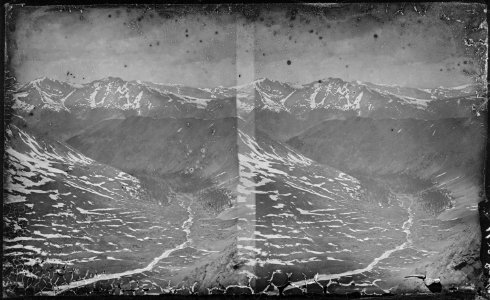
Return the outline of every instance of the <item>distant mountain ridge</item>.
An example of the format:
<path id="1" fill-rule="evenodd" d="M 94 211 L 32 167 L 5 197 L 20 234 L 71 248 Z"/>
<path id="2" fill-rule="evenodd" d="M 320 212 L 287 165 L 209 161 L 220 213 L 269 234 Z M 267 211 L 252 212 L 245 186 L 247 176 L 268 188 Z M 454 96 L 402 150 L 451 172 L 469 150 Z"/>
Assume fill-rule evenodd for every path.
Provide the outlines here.
<path id="1" fill-rule="evenodd" d="M 232 102 L 224 105 L 236 106 L 239 115 L 248 114 L 253 110 L 258 111 L 287 112 L 299 117 L 312 110 L 330 110 L 355 112 L 359 116 L 371 117 L 379 113 L 385 114 L 389 117 L 413 116 L 439 113 L 438 106 L 440 101 L 456 102 L 458 107 L 468 107 L 482 98 L 477 92 L 481 89 L 476 85 L 448 88 L 423 89 L 383 85 L 359 81 L 347 82 L 337 78 L 329 78 L 302 85 L 295 85 L 263 78 L 244 85 L 231 87 L 197 88 L 174 84 L 164 84 L 139 81 L 128 81 L 115 77 L 108 77 L 85 84 L 75 84 L 42 77 L 20 87 L 14 95 L 14 108 L 27 113 L 40 108 L 58 112 L 100 108 L 131 111 L 138 115 L 147 116 L 155 112 L 167 111 L 175 115 L 190 110 L 208 110 L 212 105 L 223 106 L 222 100 L 226 99 Z"/>
<path id="2" fill-rule="evenodd" d="M 7 104 L 13 100 L 12 121 L 7 127 L 8 195 L 4 200 L 7 254 L 4 274 L 14 271 L 7 286 L 21 295 L 29 273 L 13 267 L 20 262 L 42 279 L 46 271 L 43 258 L 51 264 L 73 263 L 85 276 L 65 278 L 53 273 L 54 282 L 34 289 L 57 295 L 59 280 L 66 291 L 94 283 L 110 292 L 121 279 L 152 283 L 143 288 L 152 293 L 163 293 L 162 287 L 172 288 L 172 283 L 197 281 L 201 289 L 221 287 L 262 291 L 268 288 L 279 267 L 283 275 L 293 273 L 291 280 L 309 291 L 322 280 L 332 294 L 356 291 L 374 295 L 386 291 L 417 291 L 421 287 L 403 278 L 424 269 L 430 277 L 440 276 L 446 286 L 457 286 L 480 279 L 482 267 L 479 261 L 480 237 L 477 208 L 484 195 L 482 168 L 486 119 L 473 112 L 471 107 L 485 102 L 477 85 L 451 88 L 417 89 L 329 78 L 302 85 L 297 85 L 263 78 L 235 87 L 198 88 L 181 85 L 131 81 L 108 77 L 81 85 L 43 78 L 25 84 L 7 98 Z M 103 269 L 106 277 L 97 277 L 97 271 Z M 72 239 L 87 240 L 73 245 Z"/>

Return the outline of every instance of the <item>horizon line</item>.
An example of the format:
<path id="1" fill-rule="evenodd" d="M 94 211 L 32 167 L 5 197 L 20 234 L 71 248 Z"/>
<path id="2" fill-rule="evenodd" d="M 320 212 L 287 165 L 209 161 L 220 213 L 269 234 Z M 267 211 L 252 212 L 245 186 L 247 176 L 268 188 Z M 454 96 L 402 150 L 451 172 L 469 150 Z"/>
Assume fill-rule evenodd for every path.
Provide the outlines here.
<path id="1" fill-rule="evenodd" d="M 46 76 L 42 76 L 23 83 L 17 82 L 16 83 L 20 88 L 25 86 L 32 82 L 46 79 L 66 83 L 72 85 L 80 85 L 82 86 L 90 84 L 94 82 L 112 78 L 127 82 L 148 83 L 160 85 L 168 85 L 190 87 L 199 89 L 222 88 L 234 88 L 248 85 L 263 80 L 268 80 L 273 82 L 277 82 L 288 85 L 293 88 L 297 85 L 303 86 L 316 83 L 322 83 L 328 80 L 340 80 L 346 83 L 353 83 L 362 85 L 367 84 L 389 87 L 396 87 L 416 89 L 423 91 L 429 89 L 435 89 L 439 88 L 444 89 L 451 89 L 462 88 L 470 86 L 478 86 L 478 82 L 473 82 L 456 86 L 439 86 L 424 88 L 394 84 L 377 83 L 368 81 L 356 80 L 348 81 L 339 77 L 324 77 L 320 79 L 306 83 L 301 83 L 277 80 L 266 77 L 259 77 L 247 83 L 238 85 L 226 86 L 221 85 L 204 87 L 187 85 L 182 83 L 178 83 L 166 82 L 166 83 L 135 79 L 136 80 L 129 80 L 116 76 L 110 75 L 84 83 L 71 82 L 67 80 L 61 80 Z"/>

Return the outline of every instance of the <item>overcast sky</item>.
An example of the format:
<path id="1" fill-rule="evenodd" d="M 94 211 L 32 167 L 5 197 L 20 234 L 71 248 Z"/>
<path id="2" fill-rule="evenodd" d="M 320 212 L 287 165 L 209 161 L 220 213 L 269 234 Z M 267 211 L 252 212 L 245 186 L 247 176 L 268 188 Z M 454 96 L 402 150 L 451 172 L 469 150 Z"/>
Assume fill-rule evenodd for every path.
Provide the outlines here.
<path id="1" fill-rule="evenodd" d="M 61 11 L 48 7 L 32 8 L 19 8 L 10 42 L 11 64 L 20 83 L 44 76 L 61 80 L 83 83 L 109 76 L 121 77 L 126 80 L 140 80 L 165 83 L 175 83 L 204 87 L 236 85 L 239 81 L 265 77 L 286 82 L 305 83 L 329 77 L 338 77 L 348 81 L 357 80 L 417 87 L 456 86 L 473 82 L 462 70 L 470 70 L 479 63 L 467 51 L 464 43 L 465 27 L 475 16 L 451 4 L 440 7 L 433 4 L 424 15 L 419 7 L 409 7 L 397 15 L 395 7 L 382 7 L 366 12 L 353 5 L 338 8 L 332 7 L 317 13 L 310 8 L 298 9 L 296 13 L 284 7 L 276 7 L 262 10 L 255 20 L 246 19 L 239 13 L 222 10 L 216 13 L 207 13 L 196 11 L 178 16 L 163 9 L 158 10 L 120 7 L 101 8 L 85 7 L 81 10 Z"/>

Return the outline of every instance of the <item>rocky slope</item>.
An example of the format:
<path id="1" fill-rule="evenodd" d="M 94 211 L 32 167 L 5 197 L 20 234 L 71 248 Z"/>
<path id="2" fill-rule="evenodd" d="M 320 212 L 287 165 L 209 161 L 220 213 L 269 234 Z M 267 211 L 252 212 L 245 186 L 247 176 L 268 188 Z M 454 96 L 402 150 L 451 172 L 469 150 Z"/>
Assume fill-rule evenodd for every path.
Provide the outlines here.
<path id="1" fill-rule="evenodd" d="M 333 78 L 297 85 L 265 79 L 234 87 L 199 88 L 109 78 L 78 86 L 45 78 L 25 84 L 13 94 L 14 121 L 9 127 L 5 170 L 8 178 L 4 208 L 10 214 L 4 220 L 7 250 L 4 273 L 16 270 L 18 277 L 8 279 L 12 294 L 23 294 L 44 289 L 45 294 L 90 293 L 171 293 L 255 293 L 261 291 L 271 294 L 312 292 L 381 294 L 389 292 L 426 291 L 422 284 L 402 278 L 415 272 L 442 278 L 446 290 L 450 284 L 463 288 L 467 282 L 476 283 L 482 267 L 477 256 L 479 241 L 477 204 L 482 199 L 485 121 L 477 109 L 483 101 L 481 88 L 471 85 L 453 88 L 418 89 L 359 82 L 347 82 Z M 73 273 L 78 268 L 87 272 L 77 277 L 58 276 L 53 271 L 64 265 Z M 79 228 L 83 228 L 85 241 L 74 244 L 63 240 Z M 55 260 L 48 263 L 31 260 L 44 254 Z M 33 264 L 31 269 L 19 268 L 19 262 Z M 44 273 L 50 284 L 38 285 Z M 287 279 L 293 284 L 282 290 Z M 46 231 L 32 229 L 34 223 Z"/>
<path id="2" fill-rule="evenodd" d="M 149 176 L 133 176 L 120 170 L 87 157 L 66 144 L 44 137 L 34 129 L 29 128 L 22 120 L 17 119 L 7 130 L 4 173 L 3 230 L 3 280 L 5 293 L 9 296 L 20 295 L 72 293 L 85 295 L 87 286 L 93 281 L 100 293 L 112 293 L 118 285 L 128 285 L 124 278 L 138 279 L 142 283 L 131 288 L 141 293 L 145 290 L 157 293 L 171 280 L 171 287 L 178 286 L 195 268 L 226 255 L 226 249 L 234 250 L 237 221 L 216 219 L 216 211 L 222 208 L 209 209 L 196 195 L 172 191 L 169 184 Z M 230 274 L 237 270 L 231 269 Z M 241 275 L 235 275 L 239 280 Z"/>
<path id="3" fill-rule="evenodd" d="M 432 252 L 429 259 L 420 259 L 411 263 L 410 269 L 404 272 L 425 273 L 434 278 L 439 276 L 446 286 L 458 286 L 464 281 L 477 282 L 482 270 L 479 254 L 480 244 L 478 203 L 483 201 L 483 168 L 486 126 L 480 119 L 446 119 L 425 121 L 412 119 L 398 120 L 377 120 L 357 118 L 346 120 L 331 120 L 309 129 L 288 141 L 290 145 L 317 161 L 342 169 L 359 178 L 369 177 L 385 183 L 389 190 L 397 194 L 407 194 L 412 203 L 413 221 L 410 231 L 411 251 L 422 250 Z M 421 282 L 404 282 L 397 278 L 388 282 L 400 281 L 398 289 L 408 291 L 412 289 L 423 291 L 425 286 L 415 285 Z"/>
<path id="4" fill-rule="evenodd" d="M 330 78 L 303 85 L 295 85 L 262 78 L 248 84 L 232 87 L 196 88 L 179 85 L 168 85 L 137 81 L 125 81 L 119 78 L 110 77 L 82 85 L 78 85 L 45 78 L 41 78 L 28 83 L 18 89 L 14 96 L 14 108 L 29 124 L 37 127 L 52 135 L 65 139 L 76 134 L 85 127 L 106 119 L 123 118 L 130 116 L 146 116 L 156 118 L 184 118 L 188 117 L 208 119 L 238 116 L 248 120 L 252 119 L 270 133 L 291 137 L 291 124 L 296 124 L 303 129 L 328 119 L 336 119 L 357 116 L 375 118 L 404 118 L 433 119 L 453 117 L 468 117 L 483 101 L 485 92 L 481 87 L 473 85 L 453 88 L 420 89 L 392 86 L 386 86 L 360 82 L 346 82 L 336 78 Z"/>

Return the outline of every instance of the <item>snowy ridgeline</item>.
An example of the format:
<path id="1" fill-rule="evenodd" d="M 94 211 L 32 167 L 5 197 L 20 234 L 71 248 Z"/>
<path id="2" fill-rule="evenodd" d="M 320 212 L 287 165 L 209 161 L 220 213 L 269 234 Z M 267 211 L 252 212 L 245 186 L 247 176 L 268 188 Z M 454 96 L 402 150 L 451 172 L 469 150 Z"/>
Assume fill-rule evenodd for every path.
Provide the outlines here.
<path id="1" fill-rule="evenodd" d="M 119 78 L 111 77 L 81 85 L 77 85 L 46 78 L 37 79 L 24 85 L 14 95 L 14 109 L 29 112 L 36 107 L 60 112 L 88 108 L 101 108 L 134 111 L 139 115 L 144 115 L 155 109 L 177 109 L 184 112 L 186 106 L 204 110 L 208 109 L 209 104 L 217 100 L 236 99 L 236 104 L 239 114 L 248 113 L 254 109 L 296 113 L 302 111 L 320 109 L 334 109 L 344 111 L 378 110 L 398 106 L 419 110 L 427 110 L 430 102 L 447 99 L 475 99 L 479 96 L 476 85 L 469 85 L 453 88 L 418 89 L 383 85 L 357 81 L 353 82 L 346 82 L 336 78 L 331 78 L 303 85 L 289 84 L 263 78 L 244 85 L 232 87 L 198 88 L 167 84 L 160 84 L 138 81 L 125 81 Z"/>

